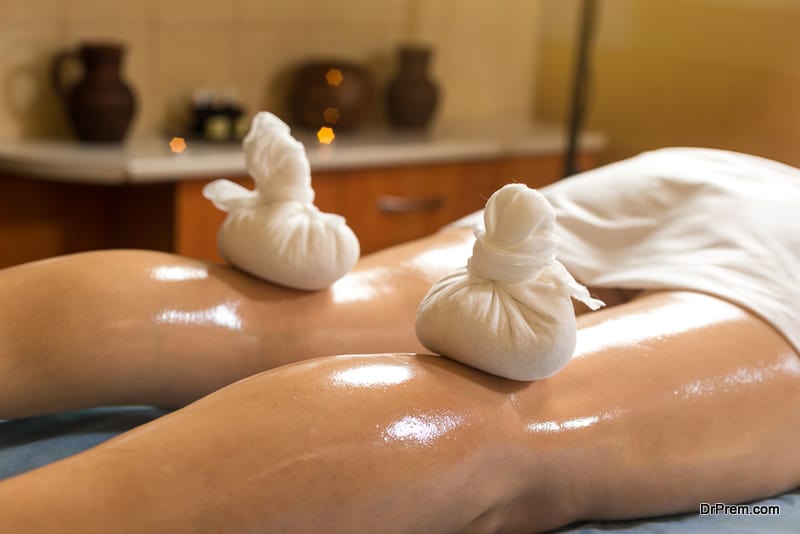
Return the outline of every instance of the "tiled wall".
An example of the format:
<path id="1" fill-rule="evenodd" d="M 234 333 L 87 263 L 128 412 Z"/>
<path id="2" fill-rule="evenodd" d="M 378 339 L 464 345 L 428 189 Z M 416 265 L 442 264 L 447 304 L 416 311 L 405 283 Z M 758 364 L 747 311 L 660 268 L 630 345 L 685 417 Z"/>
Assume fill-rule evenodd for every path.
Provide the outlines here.
<path id="1" fill-rule="evenodd" d="M 61 137 L 70 135 L 65 116 L 48 78 L 50 60 L 56 52 L 90 39 L 119 40 L 128 46 L 123 73 L 137 93 L 139 105 L 132 136 L 151 136 L 175 124 L 195 87 L 207 87 L 220 91 L 232 86 L 250 111 L 269 109 L 283 114 L 288 69 L 299 61 L 322 56 L 344 58 L 365 64 L 381 92 L 393 70 L 396 45 L 410 39 L 431 44 L 435 51 L 432 72 L 442 88 L 443 100 L 436 120 L 447 121 L 531 116 L 533 112 L 539 0 L 236 0 L 0 0 L 0 137 Z M 371 120 L 381 122 L 380 101 L 376 101 Z"/>

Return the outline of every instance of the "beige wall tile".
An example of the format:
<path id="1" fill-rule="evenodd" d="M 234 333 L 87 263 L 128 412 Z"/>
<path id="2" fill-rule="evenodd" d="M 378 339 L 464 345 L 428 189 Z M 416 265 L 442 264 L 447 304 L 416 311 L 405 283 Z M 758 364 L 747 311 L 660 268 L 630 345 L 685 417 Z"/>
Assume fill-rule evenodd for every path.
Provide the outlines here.
<path id="1" fill-rule="evenodd" d="M 159 46 L 155 64 L 156 103 L 167 128 L 175 128 L 177 123 L 185 118 L 193 92 L 199 88 L 207 88 L 219 93 L 234 85 L 234 67 L 235 63 L 233 29 L 230 24 L 203 22 L 182 23 L 174 22 L 166 22 L 158 26 L 158 40 Z"/>
<path id="2" fill-rule="evenodd" d="M 66 4 L 64 0 L 0 0 L 0 21 L 4 20 L 9 23 L 15 21 L 26 21 L 36 20 L 40 21 L 49 20 L 62 20 L 66 14 L 67 8 Z"/>
<path id="3" fill-rule="evenodd" d="M 302 24 L 309 18 L 315 7 L 316 0 L 239 0 L 237 11 L 240 20 L 253 24 L 269 24 L 273 23 L 294 24 Z M 265 32 L 271 27 L 264 27 Z M 273 30 L 279 28 L 272 26 Z"/>
<path id="4" fill-rule="evenodd" d="M 67 20 L 100 19 L 114 19 L 126 23 L 140 23 L 155 16 L 155 0 L 61 0 L 66 6 L 65 12 Z"/>
<path id="5" fill-rule="evenodd" d="M 286 118 L 286 103 L 291 68 L 308 57 L 306 37 L 292 29 L 265 31 L 257 24 L 249 24 L 243 26 L 237 36 L 234 82 L 249 113 L 266 109 Z"/>
<path id="6" fill-rule="evenodd" d="M 311 15 L 316 19 L 332 21 L 349 21 L 355 23 L 366 23 L 381 24 L 389 19 L 405 18 L 408 8 L 408 0 L 385 0 L 378 2 L 371 0 L 342 0 L 336 1 L 314 0 Z"/>
<path id="7" fill-rule="evenodd" d="M 156 19 L 160 21 L 179 22 L 204 21 L 204 22 L 225 24 L 234 19 L 238 9 L 238 2 L 227 0 L 155 0 Z"/>
<path id="8" fill-rule="evenodd" d="M 538 38 L 535 30 L 539 3 L 504 0 L 491 3 L 477 2 L 460 2 L 456 0 L 437 0 L 421 4 L 420 42 L 432 44 L 434 55 L 431 71 L 442 91 L 442 107 L 437 118 L 444 122 L 465 119 L 485 119 L 497 117 L 531 117 L 533 113 L 534 71 L 535 63 L 533 59 Z"/>
<path id="9" fill-rule="evenodd" d="M 5 28 L 0 33 L 0 81 L 0 137 L 66 137 L 69 132 L 65 114 L 56 92 L 52 87 L 49 74 L 53 55 L 62 46 L 63 38 L 59 23 L 54 20 L 17 21 L 11 29 Z"/>
<path id="10" fill-rule="evenodd" d="M 361 61 L 373 53 L 376 48 L 383 48 L 370 38 L 370 29 L 369 25 L 350 22 L 334 21 L 327 19 L 319 19 L 311 22 L 307 36 L 307 53 L 312 57 L 339 57 L 355 61 Z"/>

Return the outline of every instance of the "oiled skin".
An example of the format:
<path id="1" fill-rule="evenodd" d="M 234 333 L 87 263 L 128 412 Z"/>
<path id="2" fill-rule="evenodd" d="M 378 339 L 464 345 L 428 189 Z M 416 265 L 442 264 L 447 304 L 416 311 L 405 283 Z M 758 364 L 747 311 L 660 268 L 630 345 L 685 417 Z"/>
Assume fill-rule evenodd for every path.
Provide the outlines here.
<path id="1" fill-rule="evenodd" d="M 0 339 L 0 418 L 13 418 L 102 404 L 146 402 L 169 407 L 179 407 L 236 380 L 284 364 L 320 356 L 357 353 L 426 352 L 414 334 L 414 317 L 420 301 L 434 280 L 466 263 L 474 240 L 470 231 L 461 229 L 439 234 L 362 258 L 354 270 L 328 290 L 316 292 L 296 291 L 264 282 L 231 268 L 158 252 L 138 251 L 101 251 L 45 260 L 0 271 L 0 304 Z M 614 291 L 597 292 L 610 303 L 619 298 Z"/>
<path id="2" fill-rule="evenodd" d="M 800 462 L 792 445 L 800 439 L 800 358 L 783 337 L 758 318 L 725 301 L 696 293 L 665 292 L 640 296 L 630 302 L 579 317 L 577 355 L 563 371 L 549 379 L 525 384 L 496 378 L 443 358 L 397 354 L 320 358 L 274 369 L 232 384 L 176 412 L 72 458 L 0 483 L 0 531 L 78 532 L 527 532 L 548 529 L 580 519 L 620 518 L 698 509 L 699 502 L 736 502 L 774 494 L 800 484 Z M 348 286 L 335 303 L 331 293 L 297 295 L 224 271 L 204 293 L 189 288 L 182 294 L 146 293 L 153 280 L 134 282 L 130 298 L 117 282 L 95 282 L 94 305 L 78 305 L 84 328 L 128 320 L 139 324 L 95 329 L 95 336 L 60 338 L 82 322 L 61 324 L 69 314 L 50 306 L 48 333 L 41 334 L 43 317 L 3 312 L 0 323 L 5 344 L 3 377 L 25 376 L 20 385 L 5 381 L 0 402 L 8 415 L 112 401 L 182 403 L 241 376 L 307 355 L 384 349 L 383 344 L 397 344 L 395 350 L 414 350 L 413 310 L 430 280 L 450 268 L 436 250 L 470 243 L 467 234 L 457 231 L 364 259 L 358 271 L 374 294 Z M 192 310 L 213 308 L 233 301 L 242 319 L 239 330 L 207 324 L 207 315 L 162 315 L 174 322 L 143 320 L 179 303 Z M 128 276 L 173 258 L 127 255 Z M 297 331 L 283 346 L 270 345 L 269 333 L 290 334 L 306 325 L 331 327 L 309 336 Z M 8 338 L 8 324 L 30 329 Z M 19 268 L 16 287 L 25 287 L 26 270 Z M 3 301 L 15 290 L 5 277 Z M 176 318 L 199 319 L 197 324 L 178 323 Z M 219 323 L 238 324 L 222 313 Z M 40 305 L 33 290 L 26 302 Z M 38 357 L 43 345 L 52 351 Z"/>
<path id="3" fill-rule="evenodd" d="M 391 352 L 425 352 L 415 337 L 413 320 L 418 303 L 434 280 L 464 263 L 471 253 L 472 234 L 462 230 L 449 235 L 437 235 L 361 259 L 355 270 L 326 291 L 310 292 L 295 291 L 265 282 L 231 268 L 158 252 L 136 251 L 100 251 L 46 260 L 0 271 L 0 386 L 0 418 L 9 418 L 106 403 L 150 402 L 170 407 L 181 406 L 234 381 L 283 364 L 324 355 Z"/>

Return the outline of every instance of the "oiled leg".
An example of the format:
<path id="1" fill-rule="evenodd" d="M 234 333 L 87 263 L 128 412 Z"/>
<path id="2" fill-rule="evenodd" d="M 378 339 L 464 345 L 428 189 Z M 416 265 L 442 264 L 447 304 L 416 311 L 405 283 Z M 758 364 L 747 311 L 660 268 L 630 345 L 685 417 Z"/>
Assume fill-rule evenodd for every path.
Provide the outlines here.
<path id="1" fill-rule="evenodd" d="M 0 483 L 0 502 L 10 503 L 0 520 L 0 530 L 174 532 L 219 531 L 367 532 L 538 531 L 581 519 L 621 518 L 697 509 L 699 501 L 735 502 L 780 492 L 800 483 L 800 462 L 791 444 L 800 440 L 800 360 L 783 338 L 762 321 L 719 299 L 687 292 L 650 295 L 582 318 L 577 356 L 559 375 L 535 383 L 505 381 L 436 357 L 399 355 L 323 358 L 287 366 L 240 381 L 170 415 L 70 459 Z"/>

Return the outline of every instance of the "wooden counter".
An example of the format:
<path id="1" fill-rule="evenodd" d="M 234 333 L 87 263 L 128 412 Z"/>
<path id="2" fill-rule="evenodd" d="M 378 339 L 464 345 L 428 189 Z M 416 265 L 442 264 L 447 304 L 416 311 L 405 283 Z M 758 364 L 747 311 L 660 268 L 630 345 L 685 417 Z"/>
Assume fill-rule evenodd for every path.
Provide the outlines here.
<path id="1" fill-rule="evenodd" d="M 251 187 L 240 146 L 193 143 L 183 155 L 170 154 L 166 140 L 147 140 L 116 147 L 88 146 L 65 142 L 0 142 L 0 267 L 71 252 L 104 248 L 147 248 L 167 251 L 217 261 L 216 231 L 225 216 L 200 195 L 203 186 L 212 179 L 229 178 Z M 538 188 L 559 178 L 563 167 L 563 137 L 558 129 L 531 124 L 487 127 L 475 131 L 466 126 L 424 135 L 411 135 L 369 130 L 355 136 L 337 138 L 331 146 L 318 146 L 310 136 L 298 136 L 306 145 L 312 168 L 312 180 L 319 209 L 344 215 L 360 239 L 363 253 L 429 234 L 448 222 L 482 207 L 490 194 L 505 183 L 516 180 Z M 601 135 L 589 134 L 582 141 L 581 168 L 593 167 L 606 143 Z"/>

